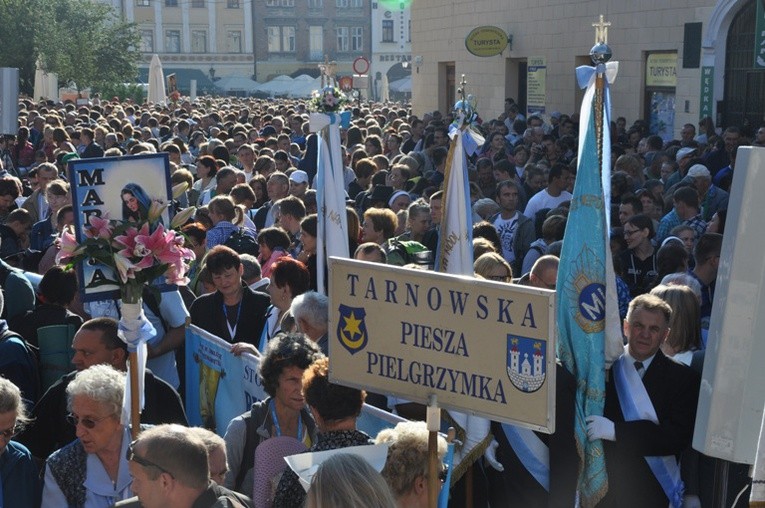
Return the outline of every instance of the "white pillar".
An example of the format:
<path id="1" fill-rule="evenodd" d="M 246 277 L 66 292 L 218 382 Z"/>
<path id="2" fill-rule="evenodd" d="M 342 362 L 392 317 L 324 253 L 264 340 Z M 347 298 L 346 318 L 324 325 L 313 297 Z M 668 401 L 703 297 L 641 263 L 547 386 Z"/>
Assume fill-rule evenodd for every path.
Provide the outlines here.
<path id="1" fill-rule="evenodd" d="M 181 8 L 182 30 L 182 51 L 185 53 L 191 53 L 191 37 L 189 16 L 190 6 L 190 0 L 180 2 Z"/>
<path id="2" fill-rule="evenodd" d="M 252 0 L 244 0 L 243 4 L 244 14 L 244 29 L 243 34 L 244 42 L 243 51 L 248 54 L 253 54 L 253 5 Z"/>

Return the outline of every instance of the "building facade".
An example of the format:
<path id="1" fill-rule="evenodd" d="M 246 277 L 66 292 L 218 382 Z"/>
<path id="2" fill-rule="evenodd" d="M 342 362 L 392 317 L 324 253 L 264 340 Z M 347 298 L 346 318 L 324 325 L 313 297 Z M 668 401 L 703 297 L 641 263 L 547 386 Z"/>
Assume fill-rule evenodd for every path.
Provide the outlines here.
<path id="1" fill-rule="evenodd" d="M 437 109 L 444 111 L 452 107 L 461 76 L 465 75 L 469 90 L 478 100 L 478 112 L 486 119 L 502 114 L 505 97 L 512 97 L 525 109 L 527 103 L 542 104 L 545 112 L 577 113 L 583 96 L 573 76 L 576 66 L 590 64 L 589 52 L 594 43 L 594 24 L 603 13 L 609 23 L 608 42 L 619 65 L 618 75 L 612 87 L 612 116 L 626 116 L 628 123 L 640 118 L 649 119 L 659 132 L 677 138 L 684 123 L 697 124 L 701 117 L 710 115 L 718 126 L 736 125 L 756 129 L 765 119 L 765 58 L 760 67 L 755 59 L 755 44 L 765 43 L 764 36 L 756 38 L 755 29 L 758 15 L 763 16 L 756 3 L 762 0 L 660 0 L 593 2 L 573 0 L 553 0 L 544 4 L 522 0 L 459 0 L 446 6 L 439 0 L 420 0 L 412 5 L 412 59 L 421 62 L 413 76 L 413 107 L 417 115 Z M 492 25 L 505 30 L 512 42 L 502 54 L 484 58 L 471 55 L 465 48 L 465 38 L 475 27 Z"/>
<path id="2" fill-rule="evenodd" d="M 289 75 L 308 74 L 314 77 L 319 75 L 318 64 L 327 59 L 336 62 L 337 75 L 351 75 L 353 59 L 361 56 L 369 58 L 371 54 L 371 0 L 260 0 L 253 3 L 254 52 L 256 64 L 256 80 L 260 82 L 267 81 L 279 75 Z"/>
<path id="3" fill-rule="evenodd" d="M 388 84 L 411 75 L 412 64 L 411 59 L 411 1 L 383 0 L 372 1 L 371 21 L 372 29 L 372 57 L 369 71 L 371 90 L 371 98 L 380 101 L 385 93 L 383 88 Z"/>
<path id="4" fill-rule="evenodd" d="M 113 6 L 127 21 L 136 23 L 140 32 L 144 59 L 140 66 L 142 73 L 146 73 L 153 54 L 159 55 L 165 69 L 179 73 L 179 83 L 182 87 L 189 77 L 208 83 L 215 77 L 234 76 L 251 77 L 255 71 L 253 44 L 253 0 L 102 0 Z"/>

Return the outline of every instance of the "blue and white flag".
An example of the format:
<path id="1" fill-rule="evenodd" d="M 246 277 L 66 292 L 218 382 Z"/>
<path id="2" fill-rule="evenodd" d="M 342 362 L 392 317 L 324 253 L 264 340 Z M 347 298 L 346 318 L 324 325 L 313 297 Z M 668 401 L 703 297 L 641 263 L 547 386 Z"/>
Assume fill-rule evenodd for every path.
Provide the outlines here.
<path id="1" fill-rule="evenodd" d="M 580 114 L 580 124 L 585 128 L 580 136 L 578 168 L 569 217 L 564 238 L 557 283 L 558 292 L 558 355 L 563 364 L 577 379 L 574 428 L 577 445 L 582 461 L 579 478 L 580 505 L 587 508 L 595 505 L 607 493 L 608 485 L 602 441 L 588 441 L 585 418 L 590 415 L 602 415 L 605 401 L 605 368 L 623 352 L 616 301 L 615 280 L 610 254 L 608 238 L 609 228 L 608 217 L 610 186 L 603 183 L 610 180 L 610 104 L 607 83 L 605 84 L 602 121 L 602 164 L 598 156 L 599 143 L 596 135 L 595 88 L 595 69 L 588 67 L 576 69 L 581 87 L 587 87 Z M 612 81 L 617 66 L 609 64 L 608 69 L 600 67 Z"/>
<path id="2" fill-rule="evenodd" d="M 203 426 L 223 436 L 231 420 L 249 410 L 252 404 L 267 397 L 258 373 L 260 364 L 260 358 L 246 353 L 235 357 L 231 352 L 232 345 L 224 340 L 192 324 L 186 330 L 186 411 L 189 422 L 192 426 Z"/>
<path id="3" fill-rule="evenodd" d="M 318 216 L 317 227 L 317 291 L 324 294 L 327 286 L 326 262 L 330 256 L 349 257 L 349 248 L 344 179 L 344 167 L 341 150 L 340 125 L 347 127 L 351 113 L 347 111 L 342 113 L 312 113 L 309 118 L 311 131 L 317 133 L 318 141 L 317 174 L 316 179 Z"/>
<path id="4" fill-rule="evenodd" d="M 467 127 L 464 131 L 453 126 L 449 133 L 452 140 L 451 164 L 447 164 L 444 182 L 443 212 L 439 233 L 439 246 L 437 250 L 435 262 L 436 271 L 458 275 L 473 276 L 472 221 L 470 201 L 469 183 L 467 171 L 466 150 L 472 154 L 479 145 L 473 138 Z M 491 438 L 489 433 L 490 423 L 487 418 L 449 410 L 449 416 L 464 432 L 463 446 L 455 452 L 455 468 L 453 474 L 453 481 L 458 480 L 471 464 L 482 455 Z"/>
<path id="5" fill-rule="evenodd" d="M 450 131 L 450 136 L 454 145 L 452 149 L 451 165 L 447 165 L 443 186 L 444 195 L 439 235 L 439 243 L 435 258 L 435 270 L 439 272 L 461 275 L 473 276 L 472 218 L 469 183 L 466 158 L 466 148 L 475 151 L 478 145 L 474 143 L 469 133 L 464 132 L 454 126 Z M 466 138 L 470 146 L 464 146 Z"/>

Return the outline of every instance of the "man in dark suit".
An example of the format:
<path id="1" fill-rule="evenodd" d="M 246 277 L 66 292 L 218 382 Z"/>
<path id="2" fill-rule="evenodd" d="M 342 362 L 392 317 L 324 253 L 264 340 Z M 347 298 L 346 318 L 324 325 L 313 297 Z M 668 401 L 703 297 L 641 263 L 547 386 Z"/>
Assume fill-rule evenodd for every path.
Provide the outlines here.
<path id="1" fill-rule="evenodd" d="M 81 142 L 85 147 L 81 158 L 99 158 L 104 156 L 104 149 L 94 141 L 94 131 L 90 128 L 82 128 L 80 136 Z"/>
<path id="2" fill-rule="evenodd" d="M 690 444 L 693 434 L 700 379 L 693 370 L 666 357 L 659 349 L 668 334 L 672 309 L 664 301 L 653 295 L 645 294 L 637 297 L 631 302 L 624 325 L 624 333 L 629 342 L 624 354 L 612 367 L 607 383 L 604 416 L 591 416 L 587 418 L 589 440 L 604 439 L 609 491 L 599 505 L 605 507 L 656 507 L 677 506 L 682 502 L 682 492 L 677 482 L 660 483 L 648 461 L 668 456 L 669 471 L 676 467 L 676 457 Z M 640 396 L 647 394 L 650 404 L 640 402 Z"/>

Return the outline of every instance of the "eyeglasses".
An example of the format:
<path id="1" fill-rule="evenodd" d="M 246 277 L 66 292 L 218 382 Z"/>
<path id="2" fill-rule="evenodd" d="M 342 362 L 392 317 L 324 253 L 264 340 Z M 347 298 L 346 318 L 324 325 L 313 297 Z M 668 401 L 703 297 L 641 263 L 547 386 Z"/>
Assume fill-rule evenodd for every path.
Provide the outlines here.
<path id="1" fill-rule="evenodd" d="M 171 472 L 159 465 L 149 460 L 138 455 L 134 452 L 134 448 L 137 442 L 137 440 L 131 442 L 128 446 L 126 454 L 126 460 L 135 462 L 143 467 L 152 467 L 159 470 L 164 473 L 168 474 L 174 478 L 174 476 Z"/>
<path id="2" fill-rule="evenodd" d="M 503 274 L 505 275 L 488 275 L 487 278 L 491 280 L 504 282 L 508 280 L 509 279 L 509 275 L 507 274 Z"/>
<path id="3" fill-rule="evenodd" d="M 15 424 L 14 425 L 14 426 L 8 429 L 0 431 L 0 436 L 1 436 L 7 440 L 10 440 L 18 434 L 21 430 L 20 426 Z"/>
<path id="4" fill-rule="evenodd" d="M 107 415 L 96 419 L 90 418 L 80 418 L 76 415 L 70 413 L 66 417 L 67 422 L 76 427 L 81 424 L 87 429 L 93 429 L 97 424 L 99 422 L 114 415 Z"/>
<path id="5" fill-rule="evenodd" d="M 638 229 L 632 230 L 627 230 L 625 229 L 623 233 L 624 237 L 631 237 L 631 236 L 641 230 Z"/>

